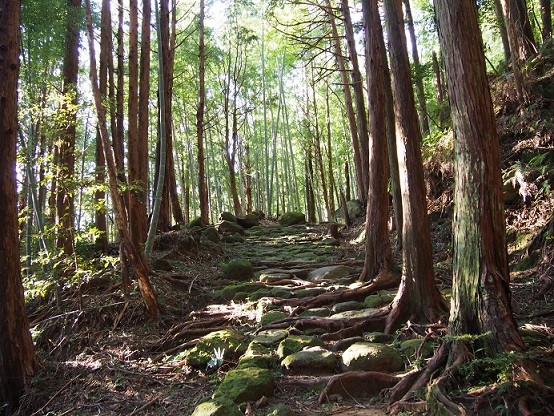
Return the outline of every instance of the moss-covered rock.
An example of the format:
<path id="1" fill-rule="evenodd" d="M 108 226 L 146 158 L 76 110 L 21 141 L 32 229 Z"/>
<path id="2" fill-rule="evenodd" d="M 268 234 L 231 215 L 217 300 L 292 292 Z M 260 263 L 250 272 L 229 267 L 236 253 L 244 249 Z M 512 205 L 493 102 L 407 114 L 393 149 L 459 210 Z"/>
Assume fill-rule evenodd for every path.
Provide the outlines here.
<path id="1" fill-rule="evenodd" d="M 395 295 L 389 292 L 378 292 L 380 293 L 370 295 L 365 298 L 364 303 L 368 308 L 379 308 L 386 305 L 390 304 L 394 299 Z"/>
<path id="2" fill-rule="evenodd" d="M 245 294 L 244 298 L 250 294 L 266 286 L 262 283 L 256 282 L 248 282 L 246 283 L 234 284 L 226 286 L 223 288 L 216 291 L 212 294 L 212 299 L 221 299 L 227 301 L 234 299 L 236 294 L 240 292 Z"/>
<path id="3" fill-rule="evenodd" d="M 311 271 L 308 275 L 306 279 L 313 282 L 332 281 L 336 281 L 349 275 L 352 273 L 352 269 L 350 267 L 342 265 L 335 266 L 330 266 L 324 267 Z"/>
<path id="4" fill-rule="evenodd" d="M 324 307 L 320 307 L 322 308 L 315 308 L 309 309 L 300 313 L 299 316 L 306 317 L 326 317 L 330 316 L 331 312 L 328 308 Z"/>
<path id="5" fill-rule="evenodd" d="M 324 342 L 320 338 L 312 336 L 302 335 L 292 335 L 280 342 L 277 350 L 277 354 L 281 360 L 289 355 L 300 351 L 307 347 L 324 346 Z"/>
<path id="6" fill-rule="evenodd" d="M 387 344 L 393 342 L 394 338 L 392 335 L 381 332 L 369 332 L 363 334 L 363 339 L 368 342 L 374 343 L 378 343 Z"/>
<path id="7" fill-rule="evenodd" d="M 236 359 L 242 355 L 246 350 L 248 345 L 248 340 L 243 334 L 238 331 L 231 329 L 227 329 L 213 332 L 201 338 L 197 345 L 189 351 L 186 356 L 187 364 L 194 368 L 201 369 L 205 369 L 209 361 L 214 354 L 214 350 L 224 350 L 224 359 Z"/>
<path id="8" fill-rule="evenodd" d="M 288 336 L 288 331 L 283 329 L 271 329 L 269 330 L 260 331 L 253 341 L 259 344 L 266 346 L 277 346 L 279 342 L 280 342 Z"/>
<path id="9" fill-rule="evenodd" d="M 430 358 L 433 354 L 433 346 L 431 341 L 427 341 L 422 345 L 423 339 L 408 339 L 410 340 L 403 341 L 400 346 L 400 352 L 406 357 L 410 360 L 418 358 Z M 418 350 L 420 350 L 421 357 L 416 357 Z"/>
<path id="10" fill-rule="evenodd" d="M 357 342 L 349 347 L 342 355 L 342 367 L 343 371 L 372 371 L 392 373 L 404 369 L 404 364 L 402 358 L 398 352 L 393 348 L 384 344 L 364 342 Z"/>
<path id="11" fill-rule="evenodd" d="M 222 382 L 218 387 L 212 397 L 217 400 L 219 398 L 225 398 L 237 403 L 241 403 L 247 401 L 256 401 L 263 396 L 271 396 L 274 391 L 274 380 L 270 370 L 254 367 L 246 367 L 244 368 L 239 368 L 229 371 Z"/>
<path id="12" fill-rule="evenodd" d="M 224 211 L 223 213 L 222 211 L 219 217 L 219 221 L 227 221 L 237 223 L 237 217 L 231 213 L 229 212 Z"/>
<path id="13" fill-rule="evenodd" d="M 293 211 L 292 212 L 288 212 L 283 214 L 279 220 L 280 224 L 283 226 L 288 226 L 306 223 L 305 214 L 301 212 L 297 212 Z"/>
<path id="14" fill-rule="evenodd" d="M 265 313 L 261 316 L 260 320 L 260 324 L 263 326 L 273 322 L 279 321 L 288 317 L 289 317 L 289 314 L 282 311 L 273 310 Z"/>
<path id="15" fill-rule="evenodd" d="M 377 309 L 367 308 L 369 309 L 351 310 L 342 312 L 331 315 L 330 319 L 343 319 L 364 318 L 372 318 L 381 314 L 381 312 Z"/>
<path id="16" fill-rule="evenodd" d="M 358 310 L 362 309 L 366 307 L 363 303 L 356 301 L 348 301 L 344 302 L 341 302 L 334 305 L 333 305 L 332 309 L 331 309 L 333 313 L 338 313 L 350 310 Z"/>
<path id="17" fill-rule="evenodd" d="M 310 347 L 298 352 L 288 355 L 282 360 L 281 365 L 286 372 L 294 374 L 312 374 L 333 373 L 338 362 L 338 358 L 337 355 L 326 349 L 318 346 L 319 347 Z"/>
<path id="18" fill-rule="evenodd" d="M 273 408 L 271 410 L 266 416 L 294 416 L 294 411 L 288 406 L 282 403 L 279 403 Z"/>
<path id="19" fill-rule="evenodd" d="M 237 233 L 233 233 L 235 234 L 227 235 L 223 235 L 220 240 L 224 243 L 231 243 L 229 244 L 236 243 L 242 243 L 246 240 L 244 238 L 241 234 Z"/>
<path id="20" fill-rule="evenodd" d="M 251 279 L 253 277 L 254 271 L 252 264 L 249 260 L 245 259 L 232 259 L 227 265 L 224 269 L 223 274 L 224 278 L 232 280 L 240 280 L 242 281 Z"/>
<path id="21" fill-rule="evenodd" d="M 216 225 L 217 230 L 220 234 L 227 235 L 231 235 L 235 233 L 238 233 L 244 236 L 245 232 L 244 228 L 235 222 L 223 220 L 223 221 Z"/>
<path id="22" fill-rule="evenodd" d="M 243 413 L 239 409 L 238 405 L 230 400 L 223 398 L 219 398 L 216 400 L 212 400 L 204 402 L 197 406 L 191 416 L 243 416 Z"/>
<path id="23" fill-rule="evenodd" d="M 202 232 L 203 237 L 210 241 L 217 243 L 221 242 L 221 237 L 220 235 L 214 227 L 208 227 Z"/>
<path id="24" fill-rule="evenodd" d="M 200 227 L 202 228 L 206 226 L 207 225 L 203 222 L 201 217 L 196 217 L 187 224 L 187 228 L 191 229 L 195 227 Z"/>
<path id="25" fill-rule="evenodd" d="M 237 368 L 255 367 L 268 369 L 274 367 L 274 364 L 276 364 L 276 360 L 269 348 L 257 342 L 253 341 L 249 345 L 247 350 L 240 359 Z"/>
<path id="26" fill-rule="evenodd" d="M 292 296 L 298 298 L 316 296 L 326 292 L 326 289 L 321 287 L 312 287 L 308 288 L 304 288 L 295 290 L 292 292 Z"/>
<path id="27" fill-rule="evenodd" d="M 260 221 L 258 217 L 256 215 L 252 214 L 245 214 L 247 215 L 237 217 L 236 219 L 238 224 L 242 226 L 243 228 L 248 229 L 255 227 L 260 225 Z"/>

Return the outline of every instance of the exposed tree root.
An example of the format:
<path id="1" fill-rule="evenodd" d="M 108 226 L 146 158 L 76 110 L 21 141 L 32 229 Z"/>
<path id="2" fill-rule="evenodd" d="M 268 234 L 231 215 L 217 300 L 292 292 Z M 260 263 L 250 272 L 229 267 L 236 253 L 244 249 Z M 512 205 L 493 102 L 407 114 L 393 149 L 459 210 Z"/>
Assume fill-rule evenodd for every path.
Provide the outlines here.
<path id="1" fill-rule="evenodd" d="M 330 377 L 325 388 L 321 393 L 318 400 L 319 404 L 323 404 L 329 400 L 329 396 L 333 394 L 339 394 L 344 397 L 369 397 L 377 395 L 381 391 L 398 383 L 398 377 L 390 374 L 370 371 L 357 371 L 355 372 L 349 372 L 340 374 Z"/>

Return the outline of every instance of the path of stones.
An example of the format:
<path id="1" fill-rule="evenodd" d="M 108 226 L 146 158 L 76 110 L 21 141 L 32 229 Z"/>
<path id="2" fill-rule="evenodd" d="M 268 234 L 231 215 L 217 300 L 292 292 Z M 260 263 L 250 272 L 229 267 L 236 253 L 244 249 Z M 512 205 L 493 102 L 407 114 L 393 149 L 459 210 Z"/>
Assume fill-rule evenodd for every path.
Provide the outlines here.
<path id="1" fill-rule="evenodd" d="M 336 303 L 324 297 L 349 292 L 361 285 L 357 281 L 363 262 L 359 259 L 347 258 L 346 251 L 336 249 L 341 242 L 327 235 L 323 226 L 296 225 L 292 226 L 257 226 L 249 229 L 243 235 L 228 239 L 231 243 L 223 243 L 224 250 L 234 257 L 224 268 L 222 288 L 212 293 L 213 304 L 191 314 L 191 319 L 171 329 L 156 345 L 164 359 L 183 359 L 186 365 L 216 380 L 212 393 L 200 398 L 192 416 L 245 415 L 281 416 L 297 414 L 310 415 L 384 415 L 383 406 L 371 404 L 371 397 L 398 382 L 398 376 L 414 360 L 432 354 L 432 345 L 427 343 L 421 348 L 422 339 L 401 342 L 392 336 L 377 332 L 366 332 L 358 336 L 344 338 L 339 331 L 346 322 L 361 322 L 383 313 L 378 309 L 391 302 L 395 289 L 377 291 L 361 298 Z M 347 372 L 352 376 L 333 384 L 321 394 L 328 382 Z"/>

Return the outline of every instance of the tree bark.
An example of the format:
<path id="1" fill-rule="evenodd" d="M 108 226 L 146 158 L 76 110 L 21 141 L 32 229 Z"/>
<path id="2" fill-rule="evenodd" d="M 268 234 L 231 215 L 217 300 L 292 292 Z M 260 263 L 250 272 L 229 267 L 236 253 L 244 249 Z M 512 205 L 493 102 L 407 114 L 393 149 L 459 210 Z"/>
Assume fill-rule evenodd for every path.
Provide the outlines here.
<path id="1" fill-rule="evenodd" d="M 94 46 L 94 36 L 91 13 L 90 0 L 85 0 L 86 8 L 86 23 L 88 34 L 88 39 L 90 66 L 90 70 L 89 74 L 93 93 L 94 102 L 97 114 L 103 146 L 104 154 L 107 166 L 108 182 L 112 199 L 116 225 L 126 256 L 137 279 L 140 291 L 148 313 L 152 317 L 157 318 L 160 314 L 159 306 L 148 276 L 149 271 L 143 253 L 134 246 L 127 228 L 127 216 L 124 199 L 119 190 L 114 153 L 110 150 L 109 141 L 109 135 L 106 120 L 106 111 L 99 92 L 98 79 Z"/>
<path id="2" fill-rule="evenodd" d="M 198 99 L 196 117 L 197 148 L 198 178 L 198 186 L 199 194 L 201 218 L 205 225 L 209 223 L 209 205 L 205 169 L 204 140 L 204 124 L 205 102 L 205 58 L 204 27 L 205 5 L 204 0 L 200 0 L 199 29 L 199 76 Z"/>
<path id="3" fill-rule="evenodd" d="M 410 0 L 403 0 L 406 18 L 406 26 L 410 37 L 412 60 L 414 68 L 413 74 L 416 91 L 416 95 L 418 104 L 418 110 L 420 127 L 422 131 L 422 135 L 425 136 L 430 133 L 429 120 L 428 116 L 423 81 L 423 68 L 420 62 L 414 25 L 410 3 Z"/>
<path id="4" fill-rule="evenodd" d="M 447 81 L 452 107 L 452 118 L 455 136 L 455 173 L 453 243 L 453 289 L 449 330 L 452 335 L 486 335 L 481 340 L 487 355 L 492 356 L 500 351 L 524 351 L 524 345 L 517 330 L 517 324 L 513 317 L 510 300 L 508 263 L 506 246 L 503 204 L 503 190 L 500 167 L 500 156 L 495 117 L 486 74 L 483 46 L 478 24 L 475 2 L 471 0 L 463 0 L 454 3 L 446 0 L 437 0 L 436 4 L 439 27 L 439 36 L 446 62 Z"/>
<path id="5" fill-rule="evenodd" d="M 510 61 L 511 57 L 509 41 L 506 26 L 501 0 L 493 0 L 496 18 L 502 42 L 505 62 L 507 65 Z"/>
<path id="6" fill-rule="evenodd" d="M 358 186 L 358 193 L 363 201 L 366 196 L 367 184 L 367 178 L 363 174 L 362 160 L 355 113 L 352 100 L 351 82 L 349 74 L 350 72 L 344 55 L 342 51 L 341 42 L 336 24 L 334 11 L 329 0 L 326 0 L 326 11 L 328 15 L 333 38 L 333 46 L 335 55 L 341 78 L 342 88 L 345 99 L 344 101 L 349 128 L 354 156 L 354 165 Z M 350 199 L 350 192 L 347 192 L 347 198 Z"/>
<path id="7" fill-rule="evenodd" d="M 402 247 L 403 267 L 401 283 L 386 324 L 386 331 L 391 332 L 407 319 L 414 321 L 432 322 L 437 320 L 445 313 L 446 305 L 434 279 L 430 231 L 428 221 L 420 143 L 421 135 L 418 125 L 405 34 L 403 27 L 402 8 L 401 0 L 385 0 L 385 17 L 387 25 L 395 114 L 396 118 L 397 147 L 403 210 Z"/>
<path id="8" fill-rule="evenodd" d="M 381 273 L 389 273 L 392 268 L 392 257 L 388 227 L 389 204 L 388 185 L 389 172 L 387 148 L 386 120 L 385 95 L 385 80 L 386 62 L 385 47 L 377 0 L 367 0 L 362 3 L 362 9 L 365 33 L 366 69 L 370 122 L 369 158 L 368 175 L 368 188 L 365 229 L 366 233 L 365 242 L 365 258 L 364 265 L 360 278 L 361 282 L 371 280 Z"/>
<path id="9" fill-rule="evenodd" d="M 358 136 L 360 147 L 362 163 L 362 175 L 364 186 L 364 191 L 361 195 L 362 201 L 366 203 L 365 199 L 368 191 L 368 184 L 367 182 L 369 166 L 369 135 L 368 120 L 363 89 L 363 82 L 361 74 L 353 29 L 348 0 L 341 0 L 341 8 L 344 18 L 345 31 L 350 57 L 352 64 L 352 77 L 357 116 Z"/>
<path id="10" fill-rule="evenodd" d="M 74 197 L 75 149 L 77 113 L 77 88 L 79 53 L 79 25 L 77 17 L 80 10 L 80 0 L 67 0 L 65 48 L 63 67 L 63 102 L 61 110 L 63 122 L 58 153 L 59 157 L 56 203 L 57 223 L 60 227 L 57 242 L 58 248 L 62 249 L 66 256 L 71 257 L 74 252 L 73 234 L 74 230 Z"/>
<path id="11" fill-rule="evenodd" d="M 552 5 L 551 0 L 539 0 L 539 4 L 541 17 L 542 26 L 541 30 L 541 34 L 543 43 L 552 37 Z"/>
<path id="12" fill-rule="evenodd" d="M 15 414 L 36 367 L 37 361 L 33 348 L 25 306 L 20 262 L 16 184 L 16 145 L 18 126 L 17 103 L 17 83 L 19 74 L 20 18 L 20 0 L 0 0 L 0 33 L 2 38 L 0 51 L 0 133 L 2 148 L 0 152 L 0 265 L 0 339 L 0 403 L 6 403 L 7 407 L 2 411 L 7 415 Z"/>

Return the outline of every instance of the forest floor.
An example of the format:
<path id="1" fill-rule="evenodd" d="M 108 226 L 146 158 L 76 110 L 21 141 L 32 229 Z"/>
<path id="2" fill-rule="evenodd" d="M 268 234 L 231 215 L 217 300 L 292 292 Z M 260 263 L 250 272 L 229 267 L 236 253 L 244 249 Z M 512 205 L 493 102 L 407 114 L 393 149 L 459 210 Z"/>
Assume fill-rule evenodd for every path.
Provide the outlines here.
<path id="1" fill-rule="evenodd" d="M 313 321 L 299 325 L 298 308 L 320 296 L 360 288 L 356 281 L 362 266 L 363 246 L 359 237 L 363 230 L 362 218 L 358 220 L 338 241 L 327 235 L 327 225 L 300 225 L 285 228 L 270 222 L 247 233 L 243 242 L 204 245 L 192 243 L 188 231 L 170 233 L 165 239 L 164 250 L 155 252 L 155 259 L 166 259 L 172 270 L 158 271 L 152 280 L 165 313 L 158 322 L 146 318 L 135 288 L 129 303 L 122 297 L 119 282 L 114 278 L 95 277 L 79 290 L 65 290 L 62 310 L 55 308 L 52 301 L 31 306 L 31 321 L 35 335 L 41 366 L 20 414 L 45 415 L 190 415 L 199 403 L 209 399 L 228 371 L 236 365 L 237 357 L 226 359 L 224 365 L 212 371 L 202 368 L 191 368 L 186 358 L 186 351 L 198 344 L 200 336 L 226 328 L 235 328 L 252 338 L 262 329 L 284 327 L 291 334 L 327 335 L 325 346 L 331 349 L 338 341 L 329 335 L 337 328 L 326 329 Z M 319 403 L 318 399 L 328 377 L 335 372 L 286 374 L 276 369 L 274 394 L 242 410 L 251 415 L 384 415 L 387 407 L 377 399 L 333 396 Z M 553 290 L 542 293 L 546 283 L 540 272 L 545 266 L 541 261 L 523 271 L 515 273 L 512 283 L 515 314 L 519 324 L 540 333 L 550 347 L 539 341 L 535 346 L 541 355 L 552 358 L 554 331 Z M 448 297 L 451 271 L 450 238 L 450 219 L 445 209 L 431 214 L 436 276 L 443 293 Z M 237 258 L 248 258 L 256 270 L 249 291 L 236 293 L 248 285 L 243 281 L 237 286 L 222 275 L 224 263 Z M 307 281 L 307 274 L 318 267 L 340 265 L 350 271 L 333 280 Z M 285 313 L 275 322 L 260 323 L 260 316 L 272 308 Z M 394 334 L 393 346 L 413 334 L 407 327 Z M 271 413 L 278 404 L 284 404 L 294 413 Z M 333 300 L 321 304 L 333 314 Z M 266 283 L 259 282 L 259 276 L 264 274 Z M 214 301 L 221 292 L 226 295 Z M 395 294 L 393 286 L 388 295 Z"/>

